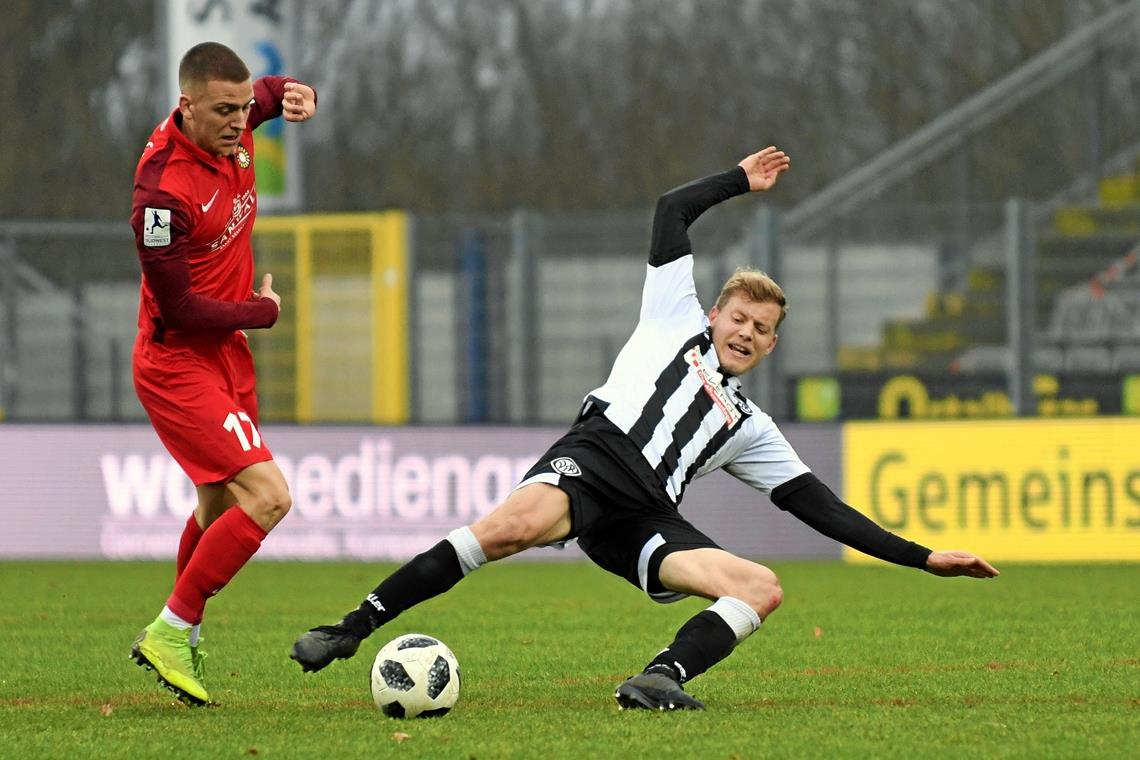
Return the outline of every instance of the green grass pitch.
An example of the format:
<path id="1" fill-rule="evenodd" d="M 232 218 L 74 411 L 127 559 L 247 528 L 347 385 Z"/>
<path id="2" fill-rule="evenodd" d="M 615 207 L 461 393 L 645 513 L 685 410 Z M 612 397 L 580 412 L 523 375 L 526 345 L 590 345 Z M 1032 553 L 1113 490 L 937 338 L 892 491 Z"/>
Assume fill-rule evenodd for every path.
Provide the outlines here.
<path id="1" fill-rule="evenodd" d="M 334 758 L 853 757 L 909 758 L 953 753 L 971 757 L 1135 757 L 1140 743 L 1140 565 L 1006 565 L 997 580 L 941 579 L 898 568 L 819 563 L 773 563 L 787 594 L 783 605 L 751 640 L 687 688 L 709 706 L 705 713 L 618 712 L 611 693 L 620 680 L 638 670 L 703 603 L 696 599 L 659 607 L 616 578 L 586 564 L 509 563 L 482 568 L 448 594 L 407 613 L 367 641 L 354 659 L 305 676 L 286 656 L 294 637 L 310 626 L 334 621 L 393 566 L 255 562 L 210 604 L 204 629 L 208 685 L 218 707 L 188 710 L 126 657 L 135 634 L 161 608 L 173 569 L 166 563 L 5 563 L 0 565 L 0 748 L 11 758 Z M 463 689 L 455 711 L 441 719 L 400 721 L 384 718 L 371 703 L 367 677 L 373 656 L 385 640 L 412 630 L 436 635 L 452 647 L 462 665 Z"/>

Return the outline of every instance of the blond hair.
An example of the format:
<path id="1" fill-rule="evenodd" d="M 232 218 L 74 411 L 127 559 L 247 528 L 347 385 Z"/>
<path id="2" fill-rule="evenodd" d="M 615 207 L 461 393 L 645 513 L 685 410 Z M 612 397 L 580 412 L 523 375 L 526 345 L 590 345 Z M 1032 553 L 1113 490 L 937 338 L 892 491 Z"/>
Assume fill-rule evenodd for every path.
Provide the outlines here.
<path id="1" fill-rule="evenodd" d="M 787 315 L 786 297 L 781 287 L 770 277 L 765 272 L 747 267 L 740 267 L 725 283 L 715 305 L 718 310 L 722 309 L 733 295 L 739 294 L 751 301 L 759 303 L 773 303 L 779 305 L 781 310 L 776 326 L 777 330 Z"/>

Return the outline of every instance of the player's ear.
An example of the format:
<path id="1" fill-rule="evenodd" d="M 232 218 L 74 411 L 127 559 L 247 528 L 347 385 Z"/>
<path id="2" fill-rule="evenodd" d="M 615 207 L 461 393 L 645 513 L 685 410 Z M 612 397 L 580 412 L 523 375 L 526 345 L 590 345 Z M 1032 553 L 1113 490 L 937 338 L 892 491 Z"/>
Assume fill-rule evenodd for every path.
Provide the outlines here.
<path id="1" fill-rule="evenodd" d="M 710 310 L 708 314 L 708 318 L 710 322 L 715 321 L 716 317 L 719 312 L 718 307 L 714 305 Z"/>
<path id="2" fill-rule="evenodd" d="M 179 110 L 184 120 L 192 118 L 191 99 L 186 93 L 181 93 L 179 97 Z"/>
<path id="3" fill-rule="evenodd" d="M 773 336 L 771 345 L 767 349 L 765 353 L 766 355 L 771 354 L 775 347 L 778 341 L 778 334 L 774 334 Z"/>

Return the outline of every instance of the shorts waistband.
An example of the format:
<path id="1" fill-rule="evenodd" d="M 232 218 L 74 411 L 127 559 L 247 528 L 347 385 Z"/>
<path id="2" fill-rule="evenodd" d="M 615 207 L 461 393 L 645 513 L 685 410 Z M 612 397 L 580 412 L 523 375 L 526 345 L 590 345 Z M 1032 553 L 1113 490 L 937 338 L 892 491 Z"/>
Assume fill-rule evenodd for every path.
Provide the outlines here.
<path id="1" fill-rule="evenodd" d="M 161 320 L 156 318 L 152 330 L 143 332 L 144 338 L 150 342 L 169 347 L 181 347 L 202 348 L 217 347 L 223 345 L 239 336 L 245 336 L 241 331 L 217 331 L 200 333 L 174 332 L 170 331 L 162 324 Z"/>

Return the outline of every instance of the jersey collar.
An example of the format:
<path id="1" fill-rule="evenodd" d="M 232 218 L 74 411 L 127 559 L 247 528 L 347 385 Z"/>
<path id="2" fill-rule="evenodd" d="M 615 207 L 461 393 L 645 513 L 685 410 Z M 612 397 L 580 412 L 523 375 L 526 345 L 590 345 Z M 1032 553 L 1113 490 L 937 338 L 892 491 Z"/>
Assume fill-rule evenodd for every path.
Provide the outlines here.
<path id="1" fill-rule="evenodd" d="M 712 354 L 716 363 L 713 368 L 720 377 L 724 379 L 724 385 L 737 393 L 741 392 L 742 385 L 740 379 L 734 375 L 727 375 L 720 370 L 721 364 L 719 357 L 715 349 L 715 345 L 711 333 L 711 326 L 708 322 L 706 316 L 705 336 L 709 343 L 709 347 L 713 348 Z"/>
<path id="2" fill-rule="evenodd" d="M 746 415 L 752 414 L 752 407 L 744 393 L 742 383 L 739 377 L 732 375 L 727 375 L 720 370 L 720 361 L 712 341 L 711 328 L 706 319 L 705 335 L 709 341 L 710 347 L 713 347 L 713 357 L 716 363 L 714 369 L 722 380 L 723 385 L 735 395 L 738 408 Z"/>

